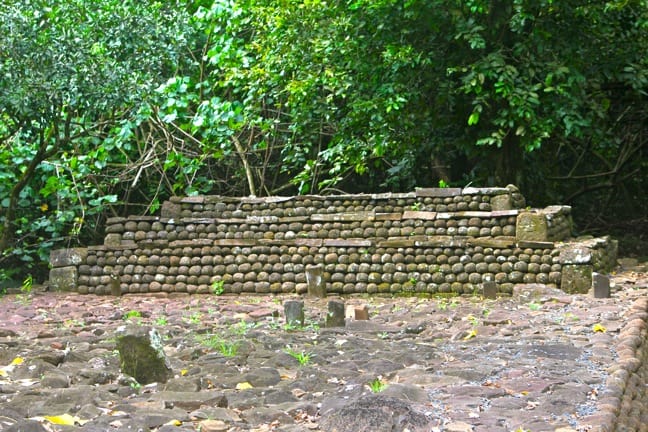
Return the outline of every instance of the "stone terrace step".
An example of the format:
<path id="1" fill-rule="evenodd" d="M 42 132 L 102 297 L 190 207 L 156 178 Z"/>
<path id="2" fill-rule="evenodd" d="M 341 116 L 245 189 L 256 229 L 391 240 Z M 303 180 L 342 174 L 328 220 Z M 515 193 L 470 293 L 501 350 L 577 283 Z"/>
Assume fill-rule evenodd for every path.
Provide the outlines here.
<path id="1" fill-rule="evenodd" d="M 616 243 L 607 238 L 574 245 L 567 243 L 571 230 L 571 207 L 553 206 L 542 209 L 525 209 L 523 197 L 513 185 L 505 188 L 419 189 L 411 193 L 280 197 L 221 197 L 215 196 L 175 197 L 164 203 L 160 216 L 135 216 L 112 218 L 107 221 L 104 245 L 89 247 L 78 252 L 56 251 L 52 253 L 50 281 L 56 287 L 82 293 L 171 292 L 208 293 L 215 287 L 230 293 L 302 293 L 307 291 L 306 270 L 320 265 L 327 291 L 343 294 L 411 292 L 433 294 L 470 294 L 481 291 L 483 283 L 495 283 L 500 295 L 509 295 L 515 283 L 539 283 L 559 286 L 568 291 L 583 291 L 591 284 L 592 272 L 612 266 Z"/>

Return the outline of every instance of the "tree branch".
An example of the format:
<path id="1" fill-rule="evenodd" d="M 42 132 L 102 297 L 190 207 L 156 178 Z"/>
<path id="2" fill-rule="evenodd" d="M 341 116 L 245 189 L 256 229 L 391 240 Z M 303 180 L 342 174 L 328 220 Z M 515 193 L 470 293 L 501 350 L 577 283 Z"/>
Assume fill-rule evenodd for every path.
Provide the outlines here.
<path id="1" fill-rule="evenodd" d="M 253 173 L 250 166 L 245 153 L 245 150 L 240 142 L 236 136 L 232 135 L 231 138 L 237 152 L 242 162 L 245 171 L 249 189 L 251 195 L 255 196 L 257 195 Z"/>

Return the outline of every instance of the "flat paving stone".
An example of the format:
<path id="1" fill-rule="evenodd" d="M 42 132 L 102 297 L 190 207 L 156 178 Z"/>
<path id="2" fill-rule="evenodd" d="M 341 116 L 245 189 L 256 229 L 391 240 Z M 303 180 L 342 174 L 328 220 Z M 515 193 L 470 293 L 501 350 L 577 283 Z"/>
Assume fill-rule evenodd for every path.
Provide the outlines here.
<path id="1" fill-rule="evenodd" d="M 0 430 L 121 430 L 184 431 L 188 430 L 304 432 L 408 430 L 494 432 L 520 430 L 563 432 L 602 432 L 612 430 L 646 430 L 648 394 L 641 384 L 647 379 L 648 276 L 642 263 L 611 276 L 611 298 L 598 298 L 588 295 L 570 295 L 537 286 L 516 288 L 517 296 L 509 298 L 403 298 L 356 296 L 305 299 L 297 296 L 125 295 L 120 298 L 37 291 L 27 298 L 8 294 L 0 298 Z M 116 347 L 117 328 L 128 325 L 153 327 L 159 332 L 171 370 L 169 382 L 143 385 L 122 373 Z M 343 301 L 346 306 L 369 309 L 369 320 L 347 319 L 343 327 L 325 328 L 329 300 Z M 282 304 L 295 300 L 304 301 L 304 326 L 286 325 Z M 52 425 L 45 417 L 65 414 L 77 419 L 77 426 Z M 377 380 L 383 384 L 381 392 L 370 385 Z"/>

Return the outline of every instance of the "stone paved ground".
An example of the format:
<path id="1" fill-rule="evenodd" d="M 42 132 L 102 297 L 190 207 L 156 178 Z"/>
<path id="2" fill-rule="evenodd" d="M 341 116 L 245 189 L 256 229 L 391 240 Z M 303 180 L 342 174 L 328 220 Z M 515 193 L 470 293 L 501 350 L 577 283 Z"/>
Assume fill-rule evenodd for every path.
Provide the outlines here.
<path id="1" fill-rule="evenodd" d="M 55 293 L 34 293 L 30 296 L 8 294 L 0 299 L 0 431 L 249 431 L 447 431 L 451 432 L 548 431 L 648 431 L 646 324 L 648 320 L 648 276 L 645 266 L 628 260 L 614 277 L 612 299 L 569 295 L 539 286 L 519 286 L 514 297 L 489 301 L 476 298 L 345 298 L 346 305 L 369 305 L 369 321 L 348 321 L 345 328 L 324 328 L 320 324 L 326 317 L 327 300 L 306 299 L 306 325 L 302 328 L 285 325 L 282 302 L 295 297 L 157 296 L 94 297 Z M 174 377 L 167 382 L 142 386 L 120 373 L 115 332 L 122 325 L 152 325 L 162 334 Z"/>

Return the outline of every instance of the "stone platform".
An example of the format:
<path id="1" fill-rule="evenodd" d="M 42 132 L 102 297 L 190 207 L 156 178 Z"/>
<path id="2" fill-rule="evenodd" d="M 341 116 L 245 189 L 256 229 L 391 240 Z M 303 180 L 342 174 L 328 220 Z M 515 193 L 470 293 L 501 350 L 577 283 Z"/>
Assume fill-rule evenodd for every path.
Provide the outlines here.
<path id="1" fill-rule="evenodd" d="M 336 294 L 374 294 L 405 293 L 428 294 L 466 294 L 483 293 L 485 283 L 493 285 L 497 295 L 511 296 L 514 284 L 539 283 L 561 288 L 567 292 L 586 292 L 592 286 L 592 272 L 605 272 L 615 264 L 617 243 L 608 237 L 593 239 L 571 239 L 571 207 L 553 206 L 541 209 L 526 208 L 524 198 L 514 185 L 505 188 L 419 189 L 411 193 L 247 198 L 210 196 L 176 197 L 164 203 L 160 216 L 135 216 L 108 219 L 104 245 L 54 251 L 51 257 L 50 285 L 55 289 L 88 294 L 180 292 L 206 294 L 212 292 L 269 294 L 305 293 L 308 289 L 307 273 L 311 271 L 321 274 L 325 292 Z"/>

